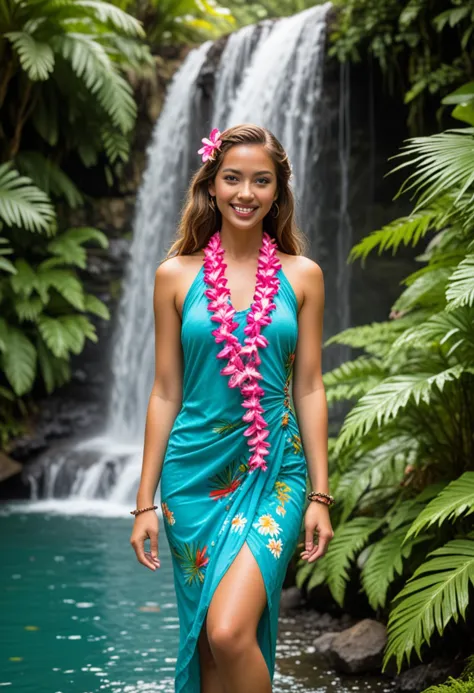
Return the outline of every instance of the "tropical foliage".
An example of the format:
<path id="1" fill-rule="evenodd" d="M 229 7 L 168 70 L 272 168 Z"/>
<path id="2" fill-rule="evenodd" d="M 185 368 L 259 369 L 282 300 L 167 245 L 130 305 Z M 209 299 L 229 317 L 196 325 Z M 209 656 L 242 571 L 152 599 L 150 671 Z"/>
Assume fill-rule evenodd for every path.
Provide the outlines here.
<path id="1" fill-rule="evenodd" d="M 394 657 L 399 668 L 415 651 L 420 658 L 436 632 L 440 638 L 449 624 L 461 626 L 470 605 L 474 583 L 474 533 L 471 528 L 474 499 L 474 84 L 467 85 L 445 99 L 445 104 L 455 104 L 454 115 L 472 126 L 410 140 L 399 156 L 404 160 L 396 168 L 410 167 L 411 172 L 401 191 L 411 191 L 416 200 L 412 214 L 370 234 L 351 250 L 350 260 L 362 259 L 375 250 L 396 252 L 400 246 L 425 245 L 418 257 L 421 267 L 404 280 L 405 288 L 393 306 L 389 320 L 349 329 L 327 341 L 351 346 L 358 353 L 353 360 L 324 375 L 329 404 L 346 400 L 352 404 L 336 440 L 331 440 L 331 487 L 340 500 L 334 515 L 335 535 L 328 553 L 314 565 L 300 562 L 297 580 L 309 589 L 326 583 L 338 605 L 343 605 L 349 580 L 358 579 L 372 609 L 388 617 L 388 638 L 384 666 Z"/>
<path id="2" fill-rule="evenodd" d="M 221 34 L 229 32 L 236 28 L 235 18 L 227 7 L 220 6 L 213 0 L 148 0 L 144 2 L 140 0 L 113 0 L 113 4 L 128 12 L 141 21 L 150 44 L 154 47 L 170 44 L 183 43 L 198 43 L 204 40 L 218 38 Z"/>
<path id="3" fill-rule="evenodd" d="M 136 106 L 125 70 L 142 70 L 152 60 L 144 39 L 144 30 L 137 20 L 112 4 L 98 0 L 0 0 L 0 210 L 0 432 L 2 447 L 19 429 L 18 415 L 24 416 L 28 410 L 23 398 L 40 383 L 48 393 L 70 378 L 70 356 L 81 351 L 86 339 L 98 339 L 89 315 L 108 318 L 107 308 L 99 299 L 85 292 L 80 273 L 87 265 L 87 245 L 91 242 L 106 247 L 108 239 L 99 230 L 87 228 L 60 229 L 55 206 L 61 198 L 69 208 L 83 204 L 83 194 L 66 171 L 99 164 L 109 182 L 128 156 L 130 140 L 136 117 Z"/>
<path id="4" fill-rule="evenodd" d="M 429 111 L 435 110 L 439 97 L 466 81 L 474 78 L 473 46 L 474 12 L 474 0 L 335 0 L 340 12 L 333 25 L 330 54 L 335 55 L 341 60 L 355 62 L 370 56 L 378 63 L 385 75 L 390 89 L 404 95 L 405 103 L 409 104 L 409 123 L 413 130 L 422 131 L 425 117 Z"/>

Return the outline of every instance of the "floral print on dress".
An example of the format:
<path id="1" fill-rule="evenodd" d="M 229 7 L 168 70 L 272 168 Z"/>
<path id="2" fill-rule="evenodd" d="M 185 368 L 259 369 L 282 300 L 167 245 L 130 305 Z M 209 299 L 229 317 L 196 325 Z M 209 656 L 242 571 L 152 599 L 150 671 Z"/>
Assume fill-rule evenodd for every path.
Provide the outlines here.
<path id="1" fill-rule="evenodd" d="M 281 531 L 281 527 L 276 521 L 270 514 L 265 514 L 260 516 L 257 522 L 252 525 L 257 528 L 259 533 L 263 535 L 277 536 Z"/>
<path id="2" fill-rule="evenodd" d="M 291 487 L 283 481 L 276 480 L 274 486 L 274 491 L 277 498 L 280 503 L 276 509 L 276 513 L 283 517 L 285 516 L 286 512 L 285 505 L 289 499 L 289 495 L 291 491 Z"/>
<path id="3" fill-rule="evenodd" d="M 234 460 L 222 471 L 209 478 L 209 484 L 212 489 L 209 494 L 209 497 L 215 500 L 218 500 L 226 497 L 233 493 L 242 483 L 244 475 L 248 472 L 249 468 L 248 463 L 245 461 L 241 462 Z"/>
<path id="4" fill-rule="evenodd" d="M 288 356 L 285 363 L 285 370 L 286 378 L 285 376 L 284 395 L 284 400 L 283 404 L 287 411 L 285 411 L 282 417 L 281 426 L 286 427 L 288 426 L 289 416 L 290 411 L 293 411 L 290 394 L 290 385 L 293 372 L 293 367 L 295 356 L 295 352 L 291 352 Z"/>
<path id="5" fill-rule="evenodd" d="M 231 421 L 223 419 L 219 419 L 214 427 L 212 432 L 220 435 L 225 436 L 231 433 L 233 430 L 245 427 L 246 423 L 240 420 L 236 421 Z"/>
<path id="6" fill-rule="evenodd" d="M 209 561 L 209 556 L 205 556 L 207 549 L 207 544 L 201 549 L 193 543 L 184 543 L 178 548 L 170 544 L 171 551 L 181 566 L 185 577 L 185 582 L 190 585 L 196 583 L 201 583 L 204 581 L 205 569 Z"/>
<path id="7" fill-rule="evenodd" d="M 161 503 L 163 515 L 169 525 L 174 525 L 175 523 L 174 512 L 170 511 L 166 502 Z"/>
<path id="8" fill-rule="evenodd" d="M 234 516 L 234 517 L 231 521 L 231 531 L 233 532 L 242 534 L 242 530 L 243 530 L 247 522 L 247 518 L 245 518 L 243 513 L 241 512 Z"/>
<path id="9" fill-rule="evenodd" d="M 294 449 L 294 453 L 297 454 L 301 452 L 302 452 L 302 443 L 300 435 L 296 434 L 294 434 L 288 439 L 292 444 Z"/>
<path id="10" fill-rule="evenodd" d="M 281 553 L 282 549 L 283 548 L 281 539 L 276 540 L 274 539 L 270 539 L 268 543 L 266 545 L 267 547 L 274 556 L 276 558 L 280 558 Z"/>

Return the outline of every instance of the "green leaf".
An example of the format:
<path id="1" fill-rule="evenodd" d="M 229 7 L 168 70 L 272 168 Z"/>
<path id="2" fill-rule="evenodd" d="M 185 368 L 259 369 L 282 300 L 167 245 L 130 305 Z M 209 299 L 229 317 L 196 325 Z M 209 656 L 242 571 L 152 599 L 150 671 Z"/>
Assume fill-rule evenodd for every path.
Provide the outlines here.
<path id="1" fill-rule="evenodd" d="M 340 525 L 335 530 L 330 549 L 326 555 L 328 583 L 332 596 L 341 607 L 343 604 L 346 585 L 349 578 L 349 568 L 351 563 L 367 542 L 372 534 L 380 527 L 383 521 L 377 518 L 359 517 Z"/>
<path id="2" fill-rule="evenodd" d="M 45 232 L 50 235 L 54 233 L 55 211 L 47 195 L 41 190 L 33 185 L 31 179 L 19 175 L 17 171 L 11 169 L 11 161 L 0 165 L 0 219 L 8 226 L 22 227 L 30 231 Z"/>
<path id="3" fill-rule="evenodd" d="M 24 297 L 15 300 L 14 303 L 15 310 L 21 323 L 26 320 L 32 321 L 36 321 L 43 309 L 44 305 L 42 299 L 38 296 L 28 298 Z"/>
<path id="4" fill-rule="evenodd" d="M 106 320 L 110 320 L 110 313 L 108 307 L 99 299 L 95 296 L 91 294 L 85 294 L 84 301 L 84 308 L 85 312 L 88 312 L 96 315 Z"/>
<path id="5" fill-rule="evenodd" d="M 54 195 L 58 197 L 63 197 L 71 208 L 75 208 L 83 203 L 83 197 L 74 183 L 64 172 L 60 167 L 37 151 L 22 151 L 17 156 L 15 160 L 16 164 L 21 172 L 29 176 L 37 186 L 49 195 Z"/>
<path id="6" fill-rule="evenodd" d="M 29 33 L 17 31 L 4 33 L 4 36 L 10 40 L 19 57 L 21 66 L 32 81 L 43 81 L 49 78 L 54 69 L 54 54 L 48 43 L 38 41 Z"/>
<path id="7" fill-rule="evenodd" d="M 396 657 L 397 666 L 400 671 L 405 655 L 409 663 L 413 648 L 421 659 L 421 646 L 425 643 L 429 644 L 435 627 L 441 636 L 450 621 L 458 621 L 461 615 L 464 619 L 469 600 L 469 583 L 474 584 L 474 542 L 467 539 L 456 539 L 428 554 L 433 557 L 420 566 L 395 599 L 395 605 L 390 614 L 388 625 L 388 642 L 384 659 L 384 671 L 391 657 Z"/>
<path id="8" fill-rule="evenodd" d="M 361 571 L 361 580 L 363 588 L 367 595 L 371 606 L 374 610 L 385 605 L 388 590 L 397 575 L 401 575 L 403 571 L 403 561 L 409 557 L 415 544 L 413 541 L 404 543 L 407 527 L 403 526 L 391 532 L 369 548 L 370 552 Z"/>
<path id="9" fill-rule="evenodd" d="M 145 38 L 145 33 L 140 22 L 119 8 L 101 0 L 75 0 L 75 7 L 88 9 L 92 10 L 99 21 L 110 25 L 119 31 L 129 35 L 133 35 L 140 38 Z"/>
<path id="10" fill-rule="evenodd" d="M 431 526 L 436 523 L 440 526 L 444 522 L 448 520 L 452 523 L 456 519 L 462 516 L 466 516 L 474 512 L 474 472 L 465 472 L 462 476 L 448 484 L 440 493 L 440 494 L 429 503 L 412 524 L 407 533 L 407 539 L 418 534 L 421 530 Z"/>
<path id="11" fill-rule="evenodd" d="M 56 358 L 63 359 L 68 357 L 70 352 L 78 354 L 83 350 L 86 336 L 93 341 L 97 341 L 97 337 L 95 332 L 95 328 L 85 316 L 77 315 L 68 315 L 55 318 L 43 315 L 38 318 L 38 325 L 41 336 L 48 347 Z"/>
<path id="12" fill-rule="evenodd" d="M 466 305 L 470 306 L 474 306 L 474 254 L 470 254 L 461 262 L 450 277 L 446 290 L 446 298 L 448 302 L 447 310 L 451 310 L 460 306 Z"/>
<path id="13" fill-rule="evenodd" d="M 37 284 L 37 276 L 35 271 L 25 259 L 21 258 L 15 261 L 15 276 L 10 279 L 10 283 L 15 293 L 27 299 L 36 288 Z"/>
<path id="14" fill-rule="evenodd" d="M 22 331 L 10 325 L 9 324 L 6 339 L 6 348 L 2 358 L 2 367 L 6 377 L 16 395 L 20 396 L 30 391 L 34 381 L 36 372 L 36 351 L 34 346 Z"/>
<path id="15" fill-rule="evenodd" d="M 37 343 L 37 348 L 39 368 L 45 384 L 46 391 L 51 394 L 56 387 L 59 387 L 69 381 L 71 376 L 69 363 L 67 358 L 57 358 L 51 353 L 42 339 L 38 336 Z"/>
<path id="16" fill-rule="evenodd" d="M 45 268 L 41 264 L 38 269 L 36 285 L 40 293 L 45 294 L 50 286 L 54 287 L 63 298 L 80 311 L 84 311 L 84 295 L 82 283 L 79 280 L 70 270 L 65 269 Z"/>
<path id="17" fill-rule="evenodd" d="M 391 376 L 378 385 L 361 398 L 345 419 L 336 444 L 336 454 L 356 437 L 361 437 L 368 433 L 375 425 L 379 427 L 383 426 L 393 419 L 411 403 L 418 405 L 422 402 L 430 404 L 435 387 L 441 392 L 446 383 L 460 378 L 465 371 L 462 366 L 458 365 L 436 374 L 419 372 L 401 375 Z"/>

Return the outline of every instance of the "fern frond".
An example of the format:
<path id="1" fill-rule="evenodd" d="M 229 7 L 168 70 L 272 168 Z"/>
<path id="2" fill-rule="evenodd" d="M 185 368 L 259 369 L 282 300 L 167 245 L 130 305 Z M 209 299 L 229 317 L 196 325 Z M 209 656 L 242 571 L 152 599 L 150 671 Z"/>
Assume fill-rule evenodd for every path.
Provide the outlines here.
<path id="1" fill-rule="evenodd" d="M 452 268 L 439 267 L 419 276 L 405 289 L 392 306 L 392 310 L 397 311 L 406 311 L 411 310 L 416 307 L 426 308 L 437 307 L 444 307 L 445 301 L 445 288 L 452 273 Z"/>
<path id="2" fill-rule="evenodd" d="M 357 359 L 344 363 L 339 367 L 325 373 L 323 379 L 326 389 L 328 405 L 335 401 L 356 398 L 360 397 L 377 384 L 384 378 L 386 374 L 382 366 L 382 362 L 378 359 L 374 357 L 361 356 Z"/>
<path id="3" fill-rule="evenodd" d="M 80 311 L 84 311 L 84 296 L 83 285 L 71 270 L 56 268 L 45 268 L 42 262 L 38 267 L 38 271 L 36 277 L 36 288 L 42 297 L 47 296 L 49 287 L 52 287 L 70 304 Z"/>
<path id="4" fill-rule="evenodd" d="M 414 540 L 405 542 L 407 526 L 402 526 L 386 535 L 376 543 L 369 547 L 369 553 L 361 572 L 361 579 L 362 585 L 371 606 L 375 610 L 380 607 L 384 607 L 389 587 L 397 575 L 401 575 L 403 571 L 403 561 L 409 557 L 415 544 Z"/>
<path id="5" fill-rule="evenodd" d="M 441 392 L 447 383 L 459 379 L 466 370 L 461 365 L 457 365 L 435 374 L 419 372 L 389 377 L 361 398 L 347 416 L 342 426 L 336 446 L 336 452 L 338 452 L 355 438 L 365 435 L 375 426 L 380 427 L 392 420 L 411 403 L 418 405 L 423 401 L 427 404 L 431 402 L 435 388 Z"/>
<path id="6" fill-rule="evenodd" d="M 55 211 L 47 195 L 41 190 L 32 184 L 31 179 L 20 175 L 17 171 L 11 168 L 11 161 L 0 165 L 0 220 L 8 226 L 16 226 L 30 231 L 45 232 L 49 235 L 54 234 Z"/>
<path id="7" fill-rule="evenodd" d="M 325 555 L 327 567 L 327 582 L 333 597 L 341 607 L 343 603 L 346 585 L 349 578 L 349 568 L 351 563 L 367 542 L 369 538 L 381 525 L 383 521 L 377 518 L 359 517 L 337 527 L 334 532 L 334 536 L 331 542 L 331 550 Z"/>
<path id="8" fill-rule="evenodd" d="M 48 79 L 53 71 L 55 62 L 53 50 L 47 43 L 36 40 L 32 35 L 23 31 L 14 31 L 3 34 L 12 44 L 19 58 L 20 64 L 30 80 L 35 81 L 44 81 Z"/>
<path id="9" fill-rule="evenodd" d="M 136 104 L 133 97 L 132 88 L 118 72 L 109 58 L 105 49 L 91 36 L 71 32 L 65 35 L 54 37 L 55 48 L 70 64 L 75 73 L 85 84 L 90 92 L 96 95 L 103 109 L 109 116 L 114 125 L 120 129 L 124 134 L 130 131 L 134 125 L 136 114 Z"/>
<path id="10" fill-rule="evenodd" d="M 127 35 L 135 36 L 139 38 L 145 38 L 145 33 L 140 22 L 132 16 L 115 6 L 101 0 L 75 0 L 74 4 L 75 8 L 84 8 L 92 12 L 98 21 L 111 26 Z"/>
<path id="11" fill-rule="evenodd" d="M 392 249 L 392 254 L 394 255 L 401 243 L 406 246 L 412 245 L 416 245 L 426 234 L 432 227 L 437 215 L 435 211 L 427 209 L 420 212 L 414 213 L 408 217 L 403 217 L 391 222 L 379 230 L 372 232 L 352 248 L 349 255 L 349 262 L 359 258 L 366 259 L 369 253 L 378 248 L 379 254 L 388 249 Z"/>
<path id="12" fill-rule="evenodd" d="M 424 509 L 410 527 L 407 533 L 407 539 L 412 536 L 416 536 L 421 530 L 431 526 L 436 523 L 439 527 L 444 522 L 448 520 L 452 522 L 456 519 L 462 516 L 466 516 L 474 512 L 474 472 L 465 472 L 462 476 L 448 484 Z"/>
<path id="13" fill-rule="evenodd" d="M 429 644 L 435 628 L 441 636 L 450 621 L 458 621 L 460 616 L 464 618 L 469 599 L 469 583 L 474 584 L 474 541 L 467 539 L 456 539 L 430 553 L 431 558 L 420 566 L 395 599 L 395 605 L 390 614 L 388 624 L 388 641 L 384 658 L 383 671 L 391 658 L 395 657 L 399 671 L 405 657 L 410 661 L 413 648 L 421 659 L 421 644 Z"/>

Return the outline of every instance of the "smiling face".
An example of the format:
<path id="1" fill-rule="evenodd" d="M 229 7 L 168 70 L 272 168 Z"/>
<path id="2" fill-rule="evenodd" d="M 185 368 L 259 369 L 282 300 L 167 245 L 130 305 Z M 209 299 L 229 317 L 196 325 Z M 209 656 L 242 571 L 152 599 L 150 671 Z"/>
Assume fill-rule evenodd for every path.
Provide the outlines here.
<path id="1" fill-rule="evenodd" d="M 217 206 L 223 217 L 223 225 L 227 223 L 236 228 L 253 228 L 262 224 L 263 219 L 268 213 L 277 197 L 277 181 L 275 167 L 273 161 L 262 145 L 255 144 L 251 145 L 235 145 L 224 155 L 223 160 L 214 181 L 209 183 L 209 192 L 215 199 Z"/>

